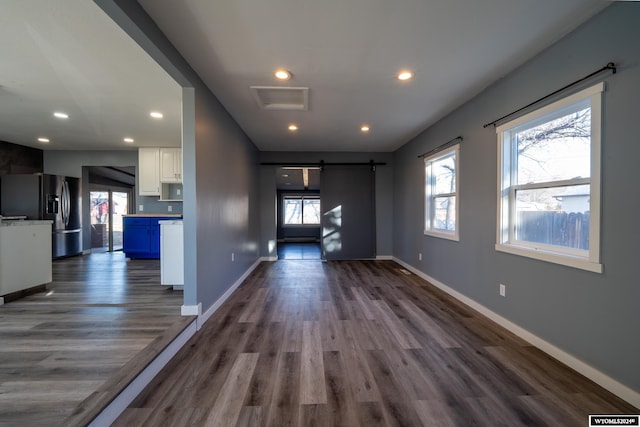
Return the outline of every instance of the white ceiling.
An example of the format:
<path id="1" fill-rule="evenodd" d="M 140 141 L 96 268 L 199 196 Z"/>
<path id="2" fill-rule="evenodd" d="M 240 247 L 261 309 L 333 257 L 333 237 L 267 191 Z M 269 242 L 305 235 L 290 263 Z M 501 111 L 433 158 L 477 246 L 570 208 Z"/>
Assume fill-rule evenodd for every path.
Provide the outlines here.
<path id="1" fill-rule="evenodd" d="M 246 0 L 221 1 L 201 0 L 139 0 L 145 9 L 261 150 L 392 151 L 577 26 L 610 3 L 602 0 Z M 251 85 L 283 85 L 272 77 L 278 67 L 289 69 L 294 75 L 284 86 L 309 87 L 309 111 L 265 111 L 258 108 L 250 90 Z M 415 71 L 415 79 L 406 83 L 396 80 L 396 72 L 406 68 Z M 294 121 L 300 129 L 292 134 L 286 127 Z M 365 135 L 359 131 L 362 124 L 371 125 L 371 131 Z"/>
<path id="2" fill-rule="evenodd" d="M 132 149 L 138 146 L 181 146 L 181 88 L 91 0 L 0 0 L 0 140 L 43 149 L 101 149 Z M 149 118 L 150 110 L 160 110 L 165 116 L 161 121 Z M 69 119 L 61 120 L 53 117 L 53 111 L 63 111 L 69 114 Z M 123 143 L 123 137 L 135 138 L 133 146 Z M 48 145 L 37 142 L 38 137 L 50 138 Z"/>
<path id="3" fill-rule="evenodd" d="M 392 151 L 608 5 L 604 0 L 365 0 L 244 0 L 222 1 L 200 0 L 143 0 L 139 2 L 261 150 L 314 151 Z M 0 140 L 47 149 L 125 149 L 140 146 L 175 146 L 180 144 L 180 88 L 90 0 L 1 0 L 0 31 Z M 292 86 L 309 88 L 308 111 L 260 110 L 250 86 Z M 276 81 L 271 73 L 280 66 L 291 70 L 294 78 L 284 83 Z M 413 81 L 399 82 L 394 75 L 405 67 L 416 72 Z M 147 114 L 154 108 L 166 114 L 162 122 L 152 121 Z M 72 116 L 64 122 L 51 117 L 54 110 L 64 110 Z M 52 142 L 45 146 L 35 141 L 40 136 L 49 136 Z M 372 126 L 368 135 L 358 131 L 363 123 Z M 129 147 L 121 140 L 130 135 L 137 141 Z M 294 133 L 287 130 L 289 123 L 296 123 L 300 129 Z"/>

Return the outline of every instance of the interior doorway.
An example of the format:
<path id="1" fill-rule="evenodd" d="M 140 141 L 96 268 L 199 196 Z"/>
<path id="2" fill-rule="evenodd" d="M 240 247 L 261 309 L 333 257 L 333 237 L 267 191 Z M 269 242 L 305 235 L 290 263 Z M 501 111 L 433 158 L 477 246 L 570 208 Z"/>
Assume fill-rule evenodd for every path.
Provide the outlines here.
<path id="1" fill-rule="evenodd" d="M 289 166 L 276 168 L 277 204 L 277 259 L 294 260 L 321 260 L 320 239 L 321 210 L 320 187 L 320 169 L 316 167 L 304 167 Z"/>
<path id="2" fill-rule="evenodd" d="M 122 250 L 123 246 L 123 216 L 129 212 L 130 191 L 114 190 L 108 188 L 106 189 L 91 189 L 90 194 L 91 218 L 91 252 L 110 252 Z"/>
<path id="3" fill-rule="evenodd" d="M 352 260 L 357 259 L 376 259 L 376 231 L 375 172 L 376 164 L 372 161 L 368 163 L 325 163 L 321 162 L 321 166 L 282 166 L 275 168 L 277 193 L 276 210 L 277 236 L 277 259 L 288 259 Z"/>

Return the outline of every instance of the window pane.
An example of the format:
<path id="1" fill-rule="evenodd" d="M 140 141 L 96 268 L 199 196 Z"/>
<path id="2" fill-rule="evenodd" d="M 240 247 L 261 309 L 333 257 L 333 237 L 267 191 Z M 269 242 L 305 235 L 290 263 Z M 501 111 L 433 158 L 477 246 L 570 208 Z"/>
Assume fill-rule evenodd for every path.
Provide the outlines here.
<path id="1" fill-rule="evenodd" d="M 124 192 L 116 192 L 112 192 L 113 208 L 113 240 L 113 250 L 121 250 L 123 246 L 123 232 L 122 228 L 123 222 L 122 217 L 128 213 L 128 193 Z"/>
<path id="2" fill-rule="evenodd" d="M 527 129 L 515 131 L 518 158 L 517 179 L 518 184 L 542 182 L 570 179 L 578 177 L 586 178 L 590 176 L 590 160 L 591 110 L 589 106 Z"/>
<path id="3" fill-rule="evenodd" d="M 303 224 L 320 224 L 320 199 L 303 199 Z"/>
<path id="4" fill-rule="evenodd" d="M 431 165 L 432 166 L 433 184 L 433 194 L 451 193 L 455 192 L 455 153 L 444 158 L 433 161 Z"/>
<path id="5" fill-rule="evenodd" d="M 575 249 L 589 250 L 589 210 L 590 198 L 589 185 L 572 186 L 516 191 L 516 239 L 522 241 L 552 245 Z"/>
<path id="6" fill-rule="evenodd" d="M 433 228 L 438 230 L 455 231 L 455 222 L 456 196 L 451 196 L 447 197 L 433 197 L 434 209 Z"/>
<path id="7" fill-rule="evenodd" d="M 302 201 L 299 199 L 284 199 L 284 224 L 302 224 Z"/>

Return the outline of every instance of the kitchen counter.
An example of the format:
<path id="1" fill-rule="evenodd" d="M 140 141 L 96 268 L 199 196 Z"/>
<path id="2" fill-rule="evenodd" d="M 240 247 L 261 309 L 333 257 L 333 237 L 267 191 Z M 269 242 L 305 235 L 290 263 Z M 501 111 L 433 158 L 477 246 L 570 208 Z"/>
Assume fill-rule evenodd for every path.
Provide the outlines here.
<path id="1" fill-rule="evenodd" d="M 40 220 L 9 220 L 0 218 L 0 227 L 19 226 L 27 226 L 47 224 L 52 224 L 52 221 Z"/>
<path id="2" fill-rule="evenodd" d="M 176 220 L 163 220 L 159 221 L 159 224 L 162 225 L 181 225 L 183 224 L 183 220 L 182 219 L 178 219 Z"/>
<path id="3" fill-rule="evenodd" d="M 0 225 L 0 305 L 4 302 L 3 296 L 46 284 L 52 281 L 52 221 L 12 220 L 1 220 Z"/>
<path id="4" fill-rule="evenodd" d="M 131 214 L 123 215 L 123 217 L 169 217 L 182 218 L 183 215 L 178 213 L 174 214 L 169 213 L 165 214 L 157 213 L 147 213 L 143 214 Z"/>

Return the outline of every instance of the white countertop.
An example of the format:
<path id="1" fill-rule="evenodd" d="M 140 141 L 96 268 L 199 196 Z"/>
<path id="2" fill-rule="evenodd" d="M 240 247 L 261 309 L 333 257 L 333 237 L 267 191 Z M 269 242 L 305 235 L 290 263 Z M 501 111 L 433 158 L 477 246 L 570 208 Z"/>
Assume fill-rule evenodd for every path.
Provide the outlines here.
<path id="1" fill-rule="evenodd" d="M 48 224 L 52 224 L 54 222 L 50 220 L 6 220 L 0 219 L 0 227 L 13 226 L 28 226 Z"/>
<path id="2" fill-rule="evenodd" d="M 181 225 L 183 224 L 183 220 L 161 220 L 157 222 L 159 223 L 157 224 L 164 225 Z"/>

